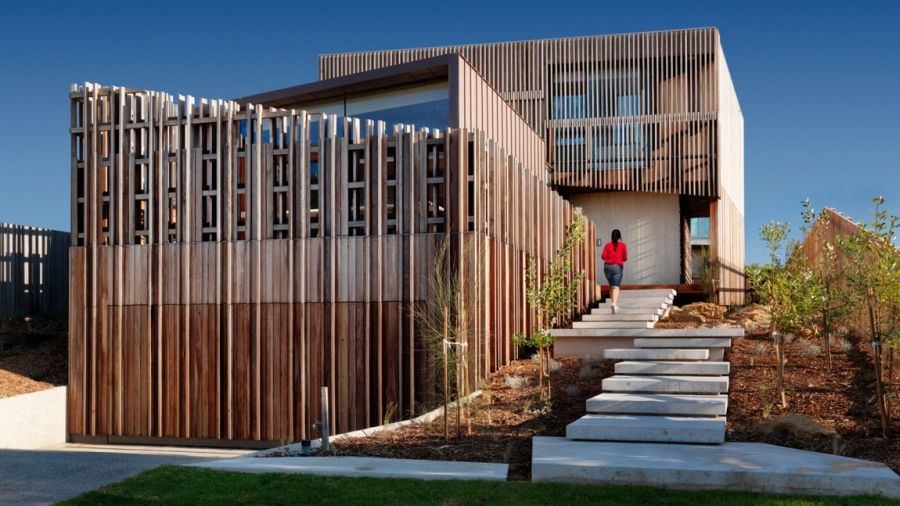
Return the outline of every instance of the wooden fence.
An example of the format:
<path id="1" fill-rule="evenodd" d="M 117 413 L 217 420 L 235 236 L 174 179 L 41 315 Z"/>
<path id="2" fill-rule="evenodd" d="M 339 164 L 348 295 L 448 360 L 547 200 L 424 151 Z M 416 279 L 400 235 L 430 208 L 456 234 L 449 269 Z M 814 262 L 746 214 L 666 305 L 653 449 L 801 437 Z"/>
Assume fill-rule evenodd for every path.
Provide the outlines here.
<path id="1" fill-rule="evenodd" d="M 84 85 L 72 91 L 72 223 L 68 434 L 79 441 L 268 442 L 317 437 L 321 386 L 329 386 L 333 430 L 339 432 L 380 424 L 391 411 L 405 418 L 428 406 L 433 391 L 421 332 L 409 309 L 427 299 L 436 249 L 448 239 L 451 263 L 463 276 L 476 331 L 469 339 L 474 377 L 483 378 L 517 356 L 510 337 L 531 330 L 534 318 L 524 298 L 524 269 L 529 256 L 547 260 L 559 245 L 574 210 L 537 176 L 542 167 L 524 167 L 480 131 L 427 132 L 404 128 L 385 133 L 383 125 L 224 101 L 206 101 L 139 90 Z M 576 311 L 593 301 L 594 229 L 588 224 L 587 238 L 574 255 L 577 268 L 586 271 Z"/>
<path id="2" fill-rule="evenodd" d="M 0 320 L 21 318 L 27 316 L 64 316 L 67 310 L 68 256 L 69 234 L 64 232 L 0 222 Z"/>

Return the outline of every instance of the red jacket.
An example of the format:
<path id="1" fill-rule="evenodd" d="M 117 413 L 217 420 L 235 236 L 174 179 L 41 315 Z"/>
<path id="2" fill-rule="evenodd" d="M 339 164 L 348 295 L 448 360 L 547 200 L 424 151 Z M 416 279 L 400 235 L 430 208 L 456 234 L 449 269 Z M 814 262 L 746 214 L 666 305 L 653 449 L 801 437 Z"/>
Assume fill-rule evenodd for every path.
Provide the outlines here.
<path id="1" fill-rule="evenodd" d="M 624 242 L 620 241 L 619 240 L 618 245 L 615 249 L 612 242 L 608 242 L 604 247 L 601 256 L 605 263 L 623 265 L 628 259 L 627 248 Z"/>

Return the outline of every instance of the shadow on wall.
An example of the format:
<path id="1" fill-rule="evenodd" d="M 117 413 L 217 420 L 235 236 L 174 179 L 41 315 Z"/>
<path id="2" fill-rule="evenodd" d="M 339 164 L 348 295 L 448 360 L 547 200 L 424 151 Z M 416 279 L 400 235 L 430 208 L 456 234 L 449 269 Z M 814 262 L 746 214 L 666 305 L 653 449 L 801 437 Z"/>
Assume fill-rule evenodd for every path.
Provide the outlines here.
<path id="1" fill-rule="evenodd" d="M 28 316 L 63 316 L 67 313 L 68 297 L 68 255 L 69 233 L 5 223 L 0 223 L 0 319 L 16 319 Z"/>

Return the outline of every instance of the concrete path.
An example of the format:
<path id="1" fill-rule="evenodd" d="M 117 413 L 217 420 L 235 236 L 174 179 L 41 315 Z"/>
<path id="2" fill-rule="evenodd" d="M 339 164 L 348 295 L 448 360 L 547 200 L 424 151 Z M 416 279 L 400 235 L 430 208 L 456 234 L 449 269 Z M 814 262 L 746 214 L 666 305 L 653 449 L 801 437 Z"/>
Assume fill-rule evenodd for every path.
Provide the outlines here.
<path id="1" fill-rule="evenodd" d="M 720 489 L 775 493 L 829 495 L 878 495 L 900 499 L 900 478 L 885 464 L 758 443 L 729 443 L 710 445 L 598 442 L 584 442 L 552 437 L 534 437 L 532 454 L 532 481 L 625 484 L 695 489 Z"/>
<path id="2" fill-rule="evenodd" d="M 0 450 L 0 505 L 21 505 L 50 504 L 73 497 L 161 465 L 189 463 L 244 455 L 251 452 L 239 450 L 200 449 L 111 445 L 61 445 L 39 450 Z"/>
<path id="3" fill-rule="evenodd" d="M 427 480 L 479 480 L 506 481 L 508 472 L 508 464 L 468 462 L 417 460 L 367 457 L 273 457 L 267 458 L 247 457 L 191 464 L 193 466 L 226 471 L 257 473 L 296 473 L 330 476 L 392 478 L 411 478 Z"/>

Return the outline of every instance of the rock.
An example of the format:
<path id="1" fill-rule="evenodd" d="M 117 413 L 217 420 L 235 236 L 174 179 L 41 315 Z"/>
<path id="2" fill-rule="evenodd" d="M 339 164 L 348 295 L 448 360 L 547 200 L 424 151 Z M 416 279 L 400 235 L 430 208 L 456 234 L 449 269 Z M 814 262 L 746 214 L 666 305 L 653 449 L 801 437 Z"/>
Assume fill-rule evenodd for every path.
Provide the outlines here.
<path id="1" fill-rule="evenodd" d="M 690 323 L 705 323 L 706 319 L 702 315 L 691 313 L 680 308 L 674 307 L 670 309 L 668 316 L 668 321 Z"/>
<path id="2" fill-rule="evenodd" d="M 770 328 L 771 322 L 771 314 L 766 306 L 759 304 L 752 304 L 739 309 L 726 316 L 728 318 L 745 328 L 749 332 L 754 332 L 763 331 Z"/>
<path id="3" fill-rule="evenodd" d="M 707 320 L 720 320 L 724 318 L 726 308 L 724 306 L 720 306 L 716 304 L 705 302 L 698 302 L 683 306 L 680 311 L 701 316 Z"/>
<path id="4" fill-rule="evenodd" d="M 758 431 L 765 435 L 770 435 L 776 433 L 788 433 L 800 439 L 812 439 L 821 438 L 836 439 L 838 436 L 835 430 L 815 421 L 804 415 L 794 413 L 783 415 L 762 423 L 757 427 Z"/>
<path id="5" fill-rule="evenodd" d="M 817 334 L 817 329 L 813 326 L 807 327 L 802 329 L 796 333 L 796 337 L 804 339 L 809 339 L 815 337 Z"/>

